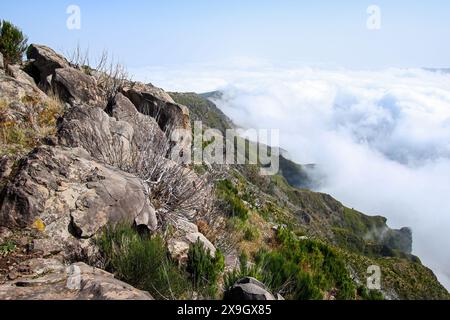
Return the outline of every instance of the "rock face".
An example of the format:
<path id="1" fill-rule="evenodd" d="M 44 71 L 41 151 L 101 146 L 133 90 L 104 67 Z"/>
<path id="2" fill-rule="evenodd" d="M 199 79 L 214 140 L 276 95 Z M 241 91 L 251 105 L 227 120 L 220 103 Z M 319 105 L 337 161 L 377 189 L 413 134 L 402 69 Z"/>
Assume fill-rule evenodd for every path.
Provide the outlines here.
<path id="1" fill-rule="evenodd" d="M 192 135 L 188 108 L 182 105 L 176 104 L 170 96 L 154 86 L 136 83 L 122 89 L 122 93 L 132 102 L 140 113 L 151 116 L 156 119 L 162 131 L 166 132 L 174 130 L 180 134 L 169 137 L 173 142 L 174 155 L 171 159 L 178 162 L 179 157 L 183 162 L 190 154 L 190 150 L 192 139 Z"/>
<path id="2" fill-rule="evenodd" d="M 107 103 L 103 92 L 98 87 L 95 79 L 81 71 L 73 68 L 68 67 L 64 68 L 55 69 L 52 84 L 53 89 L 61 95 L 64 101 L 68 101 L 78 103 L 84 103 L 93 107 L 98 107 L 102 109 L 106 108 Z"/>
<path id="3" fill-rule="evenodd" d="M 231 288 L 225 293 L 225 300 L 234 301 L 258 301 L 273 300 L 277 300 L 267 289 L 263 283 L 254 278 L 248 277 L 240 280 Z"/>
<path id="4" fill-rule="evenodd" d="M 19 166 L 16 175 L 6 187 L 3 204 L 0 210 L 0 225 L 11 229 L 19 227 L 32 227 L 37 224 L 41 225 L 40 236 L 34 240 L 34 245 L 42 250 L 47 254 L 61 253 L 65 256 L 70 256 L 77 252 L 82 252 L 89 249 L 90 242 L 86 241 L 107 224 L 122 221 L 137 221 L 151 230 L 156 230 L 157 222 L 155 211 L 148 199 L 144 186 L 139 179 L 116 168 L 101 164 L 93 160 L 84 149 L 70 149 L 58 147 L 40 147 Z"/>
<path id="5" fill-rule="evenodd" d="M 21 66 L 17 65 L 8 65 L 7 68 L 8 74 L 12 75 L 12 77 L 24 83 L 28 84 L 32 86 L 36 86 L 36 84 L 34 81 L 34 79 L 25 72 L 22 70 Z"/>
<path id="6" fill-rule="evenodd" d="M 4 69 L 4 61 L 3 56 L 0 52 L 0 69 Z"/>
<path id="7" fill-rule="evenodd" d="M 198 231 L 198 228 L 195 224 L 191 223 L 184 219 L 179 219 L 174 226 L 177 230 L 173 236 L 168 242 L 168 249 L 173 259 L 177 261 L 181 264 L 187 263 L 188 257 L 188 252 L 191 244 L 194 244 L 198 241 L 200 241 L 205 249 L 209 252 L 212 257 L 214 257 L 216 252 L 216 248 L 214 246 L 203 234 Z"/>
<path id="8" fill-rule="evenodd" d="M 153 300 L 152 296 L 148 293 L 134 288 L 125 283 L 115 279 L 113 275 L 99 269 L 91 267 L 83 263 L 78 263 L 66 266 L 57 260 L 51 259 L 32 259 L 21 264 L 21 270 L 27 270 L 27 274 L 20 277 L 10 282 L 0 286 L 0 300 Z"/>
<path id="9" fill-rule="evenodd" d="M 0 74 L 0 97 L 3 101 L 17 105 L 24 105 L 25 100 L 42 101 L 47 99 L 46 95 L 34 85 L 25 81 L 20 81 L 12 77 L 8 76 L 4 74 Z"/>
<path id="10" fill-rule="evenodd" d="M 42 45 L 33 44 L 28 47 L 27 54 L 28 59 L 33 60 L 32 66 L 37 69 L 39 76 L 39 80 L 40 84 L 44 86 L 48 86 L 51 82 L 49 78 L 53 76 L 56 69 L 61 68 L 69 68 L 70 66 L 69 62 L 63 57 L 50 48 Z"/>
<path id="11" fill-rule="evenodd" d="M 111 116 L 101 109 L 82 104 L 78 105 L 74 104 L 66 113 L 62 121 L 58 131 L 59 144 L 70 147 L 82 147 L 88 151 L 96 160 L 124 169 L 136 165 L 138 153 L 150 156 L 155 150 L 159 150 L 168 144 L 167 139 L 153 118 L 144 115 L 137 112 L 133 105 L 124 96 L 119 95 L 110 110 L 113 116 Z"/>

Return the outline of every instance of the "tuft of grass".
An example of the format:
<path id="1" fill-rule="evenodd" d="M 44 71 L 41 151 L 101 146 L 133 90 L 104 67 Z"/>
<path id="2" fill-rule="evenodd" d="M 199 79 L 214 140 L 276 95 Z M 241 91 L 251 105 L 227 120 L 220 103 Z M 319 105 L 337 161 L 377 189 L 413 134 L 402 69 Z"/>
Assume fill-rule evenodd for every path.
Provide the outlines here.
<path id="1" fill-rule="evenodd" d="M 16 250 L 16 246 L 17 247 L 15 242 L 11 240 L 9 240 L 4 243 L 0 245 L 0 257 L 5 257 L 12 253 Z"/>
<path id="2" fill-rule="evenodd" d="M 244 240 L 249 241 L 255 241 L 259 239 L 260 235 L 260 233 L 257 228 L 252 226 L 248 226 L 245 230 L 244 235 Z"/>
<path id="3" fill-rule="evenodd" d="M 0 155 L 21 155 L 30 151 L 35 147 L 40 145 L 43 138 L 56 134 L 57 128 L 57 120 L 62 114 L 64 110 L 63 104 L 58 97 L 50 95 L 46 100 L 41 100 L 35 97 L 25 96 L 20 101 L 28 108 L 28 112 L 21 118 L 11 116 L 12 110 L 9 103 L 4 100 L 0 100 Z"/>
<path id="4" fill-rule="evenodd" d="M 192 277 L 194 288 L 202 294 L 213 298 L 217 296 L 218 287 L 217 285 L 219 276 L 224 271 L 224 256 L 218 249 L 213 258 L 198 239 L 196 243 L 191 245 L 188 254 L 188 262 L 187 269 L 190 273 Z"/>
<path id="5" fill-rule="evenodd" d="M 170 258 L 165 244 L 162 238 L 158 236 L 139 235 L 133 228 L 124 223 L 120 223 L 113 226 L 107 227 L 97 238 L 95 242 L 99 248 L 104 260 L 105 268 L 109 271 L 113 272 L 118 278 L 142 290 L 149 291 L 156 299 L 180 299 L 187 298 L 191 288 L 188 274 L 179 268 Z"/>
<path id="6" fill-rule="evenodd" d="M 227 179 L 217 182 L 216 190 L 218 198 L 220 199 L 224 210 L 228 212 L 231 217 L 236 216 L 245 221 L 248 219 L 249 214 L 249 210 L 239 196 L 239 193 L 237 189 L 230 180 Z"/>
<path id="7" fill-rule="evenodd" d="M 229 290 L 238 281 L 242 279 L 247 277 L 251 277 L 256 279 L 265 284 L 270 284 L 271 282 L 270 274 L 265 272 L 260 264 L 250 264 L 248 257 L 245 253 L 241 253 L 239 260 L 239 268 L 225 274 L 224 279 L 224 286 L 225 290 Z"/>
<path id="8" fill-rule="evenodd" d="M 333 249 L 324 243 L 313 240 L 300 240 L 290 231 L 285 228 L 280 228 L 277 233 L 277 246 L 271 250 L 262 250 L 255 255 L 255 264 L 249 267 L 246 256 L 240 258 L 241 265 L 240 270 L 229 273 L 225 276 L 225 285 L 228 289 L 238 280 L 246 276 L 251 276 L 261 281 L 273 292 L 278 292 L 287 299 L 298 300 L 315 300 L 322 299 L 327 292 L 337 291 L 336 299 L 356 299 L 356 289 L 346 267 L 343 257 Z"/>

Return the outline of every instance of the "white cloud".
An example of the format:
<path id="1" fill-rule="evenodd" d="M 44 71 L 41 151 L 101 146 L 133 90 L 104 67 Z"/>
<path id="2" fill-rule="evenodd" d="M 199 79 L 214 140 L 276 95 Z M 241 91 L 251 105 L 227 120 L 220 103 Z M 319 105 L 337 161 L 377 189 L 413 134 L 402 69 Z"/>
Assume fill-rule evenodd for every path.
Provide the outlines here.
<path id="1" fill-rule="evenodd" d="M 387 216 L 392 227 L 411 226 L 414 232 L 414 252 L 422 258 L 423 262 L 434 270 L 443 284 L 450 289 L 450 251 L 446 249 L 450 242 L 450 147 L 450 75 L 435 73 L 417 69 L 389 69 L 381 71 L 352 71 L 343 69 L 279 68 L 264 64 L 242 66 L 242 59 L 235 69 L 232 64 L 223 69 L 210 66 L 195 67 L 181 72 L 175 71 L 153 72 L 148 74 L 157 84 L 172 90 L 200 92 L 219 89 L 226 93 L 219 107 L 239 125 L 250 128 L 279 128 L 282 147 L 288 150 L 297 162 L 319 164 L 327 177 L 323 190 L 350 206 L 371 214 L 378 214 Z"/>

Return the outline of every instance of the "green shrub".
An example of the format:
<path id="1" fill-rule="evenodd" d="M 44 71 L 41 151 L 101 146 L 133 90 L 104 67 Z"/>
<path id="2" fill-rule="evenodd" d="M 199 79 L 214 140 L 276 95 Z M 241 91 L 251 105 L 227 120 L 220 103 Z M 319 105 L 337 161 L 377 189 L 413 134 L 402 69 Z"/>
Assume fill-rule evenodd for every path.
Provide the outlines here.
<path id="1" fill-rule="evenodd" d="M 27 48 L 27 37 L 23 34 L 21 30 L 8 21 L 0 21 L 0 51 L 3 55 L 6 63 L 9 64 L 15 64 L 19 63 L 22 59 L 23 55 Z"/>
<path id="2" fill-rule="evenodd" d="M 259 252 L 256 257 L 256 262 L 262 269 L 264 273 L 269 275 L 269 281 L 265 283 L 275 292 L 279 292 L 288 299 L 310 300 L 323 298 L 323 293 L 337 289 L 337 299 L 354 299 L 356 290 L 345 265 L 343 258 L 329 246 L 321 242 L 312 240 L 300 240 L 291 232 L 284 228 L 280 228 L 277 234 L 279 244 L 278 248 L 268 252 Z"/>
<path id="3" fill-rule="evenodd" d="M 149 291 L 156 299 L 175 299 L 186 298 L 188 294 L 191 290 L 189 285 L 190 281 L 187 273 L 179 269 L 175 263 L 168 257 L 168 253 L 164 242 L 162 238 L 158 236 L 152 237 L 139 235 L 133 228 L 126 224 L 122 223 L 113 226 L 107 227 L 96 240 L 96 242 L 105 260 L 105 268 L 109 271 L 114 272 L 118 278 L 142 290 Z"/>
<path id="4" fill-rule="evenodd" d="M 244 253 L 242 253 L 239 258 L 239 268 L 236 269 L 225 274 L 224 279 L 224 284 L 225 290 L 229 290 L 237 281 L 242 279 L 246 277 L 251 277 L 256 279 L 265 284 L 267 283 L 271 283 L 270 275 L 264 272 L 260 264 L 253 264 L 249 265 L 248 260 L 248 256 Z"/>
<path id="5" fill-rule="evenodd" d="M 217 194 L 219 199 L 221 199 L 225 209 L 230 213 L 230 216 L 236 216 L 240 218 L 244 221 L 248 219 L 248 213 L 249 211 L 247 207 L 238 195 L 238 191 L 231 181 L 226 179 L 218 182 L 217 187 Z"/>
<path id="6" fill-rule="evenodd" d="M 384 300 L 384 296 L 383 295 L 380 291 L 376 290 L 368 290 L 365 286 L 361 286 L 359 287 L 358 288 L 358 296 L 363 300 Z"/>
<path id="7" fill-rule="evenodd" d="M 0 245 L 0 257 L 4 257 L 8 255 L 16 250 L 16 246 L 15 242 L 9 240 L 4 243 Z"/>
<path id="8" fill-rule="evenodd" d="M 244 233 L 244 240 L 249 241 L 254 241 L 260 238 L 260 234 L 257 228 L 252 226 L 248 226 L 250 227 L 247 227 Z"/>
<path id="9" fill-rule="evenodd" d="M 212 297 L 216 296 L 218 287 L 217 283 L 219 276 L 224 271 L 224 257 L 220 251 L 221 250 L 216 250 L 215 256 L 213 258 L 199 239 L 196 243 L 191 245 L 188 254 L 188 264 L 187 269 L 190 273 L 192 277 L 194 288 L 202 293 Z"/>

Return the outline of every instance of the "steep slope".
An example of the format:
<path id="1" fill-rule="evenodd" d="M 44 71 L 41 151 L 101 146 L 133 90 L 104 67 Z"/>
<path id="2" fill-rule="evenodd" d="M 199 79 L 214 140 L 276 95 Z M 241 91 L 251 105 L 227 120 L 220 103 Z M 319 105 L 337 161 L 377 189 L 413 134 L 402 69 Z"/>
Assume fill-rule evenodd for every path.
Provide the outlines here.
<path id="1" fill-rule="evenodd" d="M 0 68 L 1 183 L 0 204 L 0 297 L 11 299 L 125 299 L 233 298 L 233 293 L 253 288 L 241 297 L 250 298 L 257 292 L 265 299 L 363 299 L 386 297 L 392 299 L 448 299 L 448 294 L 430 270 L 423 266 L 418 258 L 411 255 L 412 238 L 410 229 L 391 230 L 385 218 L 368 216 L 345 206 L 328 195 L 294 187 L 288 181 L 297 186 L 307 186 L 304 168 L 283 157 L 281 173 L 270 177 L 259 175 L 260 165 L 210 165 L 196 166 L 181 162 L 191 151 L 193 120 L 200 120 L 210 127 L 218 126 L 220 132 L 232 127 L 231 121 L 210 101 L 197 94 L 168 93 L 151 85 L 114 77 L 106 72 L 71 63 L 48 47 L 33 44 L 27 52 L 29 60 L 19 65 Z M 381 292 L 367 292 L 365 285 L 368 265 L 379 265 L 383 276 Z M 79 282 L 72 287 L 73 270 L 79 270 Z M 220 98 L 220 93 L 214 92 L 204 96 Z M 173 140 L 172 132 L 185 132 Z"/>
<path id="2" fill-rule="evenodd" d="M 280 174 L 270 177 L 259 177 L 257 166 L 238 166 L 230 167 L 228 173 L 230 184 L 228 191 L 245 201 L 241 204 L 251 213 L 248 222 L 233 222 L 231 227 L 225 227 L 239 252 L 243 252 L 252 257 L 262 248 L 267 251 L 273 249 L 269 241 L 271 229 L 286 226 L 295 233 L 315 239 L 322 239 L 338 250 L 343 256 L 355 282 L 363 287 L 368 276 L 367 268 L 372 265 L 380 266 L 383 274 L 382 291 L 385 298 L 390 299 L 448 299 L 448 293 L 438 281 L 432 271 L 422 265 L 419 259 L 411 254 L 412 248 L 412 234 L 410 229 L 393 230 L 388 227 L 386 218 L 379 216 L 372 217 L 346 207 L 328 195 L 306 190 L 315 184 L 308 175 L 304 167 L 280 155 Z M 195 105 L 201 104 L 201 98 L 214 100 L 202 103 L 206 106 L 214 105 L 213 101 L 221 98 L 220 92 L 215 92 L 196 97 Z M 178 93 L 173 99 L 185 103 L 191 110 L 190 100 L 182 100 L 183 94 Z M 215 106 L 210 110 L 219 116 Z M 256 236 L 249 236 L 251 229 Z M 208 119 L 202 119 L 200 114 L 200 119 L 208 123 Z M 202 114 L 208 114 L 207 109 Z M 411 279 L 421 279 L 416 282 Z M 226 242 L 231 239 L 222 239 Z"/>

